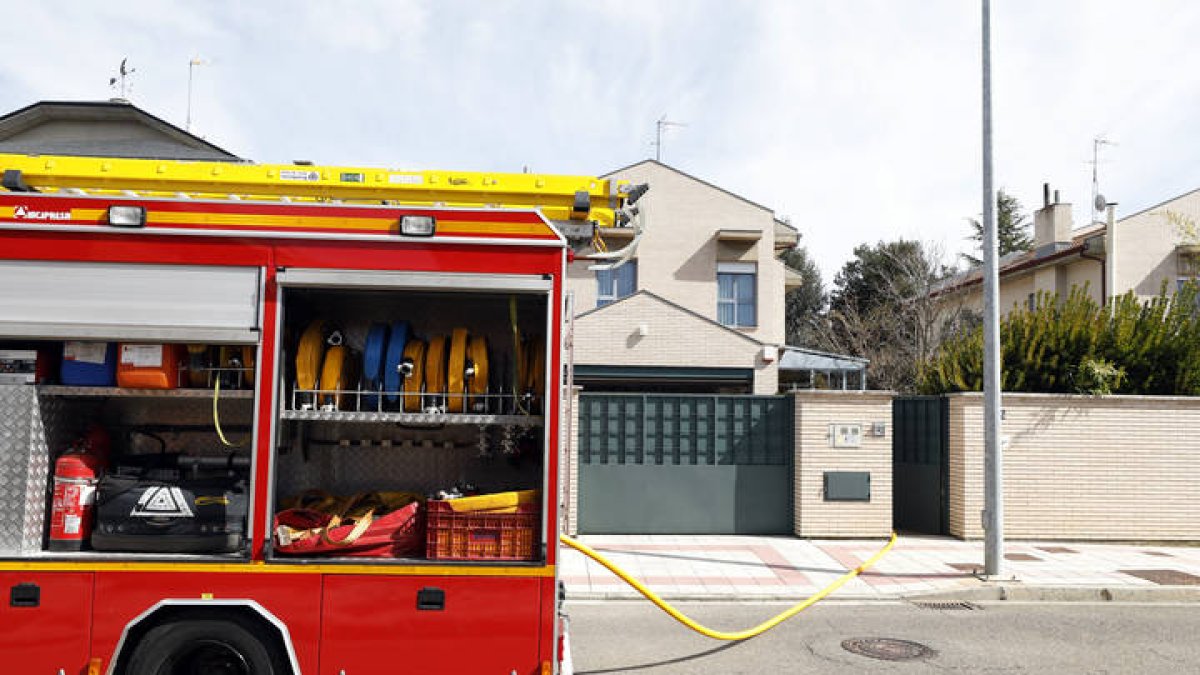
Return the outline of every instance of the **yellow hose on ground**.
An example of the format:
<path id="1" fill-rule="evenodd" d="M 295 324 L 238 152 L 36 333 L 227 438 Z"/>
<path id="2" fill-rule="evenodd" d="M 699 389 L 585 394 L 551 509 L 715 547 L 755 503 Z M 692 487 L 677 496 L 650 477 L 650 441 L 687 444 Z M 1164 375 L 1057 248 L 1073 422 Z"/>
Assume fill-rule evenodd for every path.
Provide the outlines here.
<path id="1" fill-rule="evenodd" d="M 744 640 L 758 635 L 778 625 L 824 598 L 873 565 L 887 553 L 896 543 L 897 535 L 893 532 L 888 543 L 874 555 L 859 566 L 843 575 L 817 593 L 800 603 L 750 629 L 734 632 L 717 631 L 706 627 L 684 615 L 652 591 L 597 552 L 586 545 L 566 535 L 560 535 L 560 541 L 590 557 L 615 574 L 660 608 L 682 624 L 701 634 L 714 639 L 732 641 Z"/>

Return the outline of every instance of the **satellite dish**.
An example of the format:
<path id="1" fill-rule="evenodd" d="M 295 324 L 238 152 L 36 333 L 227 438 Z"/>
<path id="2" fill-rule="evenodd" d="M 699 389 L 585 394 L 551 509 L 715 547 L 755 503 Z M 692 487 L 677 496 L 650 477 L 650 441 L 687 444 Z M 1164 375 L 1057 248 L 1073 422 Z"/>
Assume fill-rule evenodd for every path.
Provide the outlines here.
<path id="1" fill-rule="evenodd" d="M 1102 194 L 1097 194 L 1094 203 L 1094 207 L 1096 211 L 1102 211 L 1106 209 L 1108 205 L 1106 198 Z"/>

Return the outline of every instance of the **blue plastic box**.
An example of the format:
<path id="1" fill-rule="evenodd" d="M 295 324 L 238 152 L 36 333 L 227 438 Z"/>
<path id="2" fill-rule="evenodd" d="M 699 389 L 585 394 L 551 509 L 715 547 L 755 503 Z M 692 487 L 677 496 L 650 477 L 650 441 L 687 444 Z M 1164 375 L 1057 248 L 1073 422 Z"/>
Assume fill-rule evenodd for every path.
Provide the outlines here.
<path id="1" fill-rule="evenodd" d="M 77 342 L 69 341 L 64 343 L 63 357 L 60 377 L 62 384 L 78 386 L 116 386 L 117 349 L 117 343 L 89 342 Z"/>

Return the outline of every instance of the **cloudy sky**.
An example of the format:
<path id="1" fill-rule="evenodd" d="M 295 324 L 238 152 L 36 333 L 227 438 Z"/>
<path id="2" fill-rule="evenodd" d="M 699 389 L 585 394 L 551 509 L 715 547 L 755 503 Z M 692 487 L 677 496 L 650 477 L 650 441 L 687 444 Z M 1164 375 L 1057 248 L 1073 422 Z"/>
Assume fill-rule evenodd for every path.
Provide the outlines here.
<path id="1" fill-rule="evenodd" d="M 981 211 L 979 36 L 979 3 L 972 0 L 567 1 L 560 0 L 289 2 L 22 2 L 7 10 L 0 31 L 0 112 L 41 100 L 104 99 L 118 94 L 107 83 L 124 57 L 134 69 L 128 98 L 145 109 L 183 127 L 187 114 L 189 60 L 198 55 L 192 98 L 193 132 L 244 157 L 264 162 L 312 161 L 392 167 L 600 174 L 654 155 L 655 120 L 663 118 L 687 124 L 667 131 L 662 160 L 768 207 L 796 224 L 829 283 L 856 244 L 906 237 L 939 244 L 950 255 L 969 249 L 966 220 Z M 1102 135 L 1115 143 L 1101 152 L 1101 191 L 1127 215 L 1200 186 L 1200 3 L 1170 0 L 992 0 L 997 182 L 1031 208 L 1040 204 L 1042 182 L 1050 182 L 1074 205 L 1077 226 L 1090 220 L 1092 138 Z"/>

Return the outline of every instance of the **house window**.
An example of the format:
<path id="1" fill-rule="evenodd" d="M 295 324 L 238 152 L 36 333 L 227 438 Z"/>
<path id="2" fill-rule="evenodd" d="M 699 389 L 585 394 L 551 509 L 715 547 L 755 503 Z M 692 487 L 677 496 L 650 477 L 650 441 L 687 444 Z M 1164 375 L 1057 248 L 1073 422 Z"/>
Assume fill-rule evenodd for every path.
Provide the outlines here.
<path id="1" fill-rule="evenodd" d="M 718 293 L 718 322 L 726 326 L 739 327 L 753 327 L 757 325 L 756 308 L 756 283 L 757 269 L 754 263 L 719 262 L 717 269 Z"/>
<path id="2" fill-rule="evenodd" d="M 636 260 L 630 260 L 614 269 L 597 271 L 597 307 L 602 307 L 632 294 L 637 289 L 637 264 Z"/>
<path id="3" fill-rule="evenodd" d="M 1182 277 L 1176 279 L 1176 293 L 1181 291 L 1187 286 L 1191 285 L 1194 289 L 1200 284 L 1200 280 L 1196 277 Z M 1196 294 L 1192 296 L 1193 305 L 1193 314 L 1200 314 L 1200 288 L 1196 288 Z"/>

